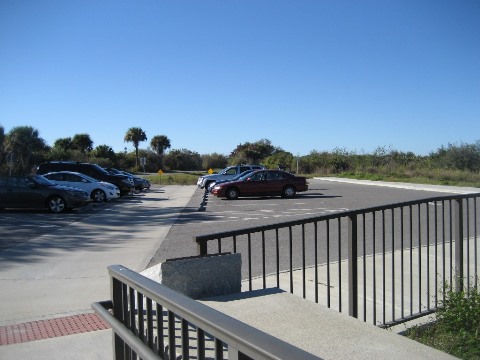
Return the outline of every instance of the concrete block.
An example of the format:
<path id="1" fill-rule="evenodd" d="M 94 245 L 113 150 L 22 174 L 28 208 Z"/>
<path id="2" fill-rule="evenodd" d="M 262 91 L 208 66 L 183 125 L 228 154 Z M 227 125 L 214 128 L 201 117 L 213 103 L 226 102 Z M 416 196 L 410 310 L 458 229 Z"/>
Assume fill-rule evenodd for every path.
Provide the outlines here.
<path id="1" fill-rule="evenodd" d="M 168 287 L 178 292 L 195 299 L 232 294 L 241 292 L 241 256 L 238 252 L 237 254 L 224 254 L 172 259 L 166 261 L 142 272 L 143 275 Z"/>

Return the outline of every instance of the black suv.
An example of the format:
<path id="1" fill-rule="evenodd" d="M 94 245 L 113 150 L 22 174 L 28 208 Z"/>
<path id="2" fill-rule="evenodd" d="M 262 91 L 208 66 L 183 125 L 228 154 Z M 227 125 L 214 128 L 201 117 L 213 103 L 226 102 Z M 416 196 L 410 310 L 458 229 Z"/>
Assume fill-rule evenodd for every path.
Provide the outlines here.
<path id="1" fill-rule="evenodd" d="M 130 177 L 123 175 L 112 174 L 96 164 L 75 162 L 52 161 L 52 162 L 41 163 L 36 173 L 42 175 L 50 172 L 59 171 L 72 171 L 82 173 L 92 177 L 100 181 L 103 181 L 111 183 L 115 185 L 120 189 L 121 195 L 129 194 L 133 190 L 134 186 L 133 182 Z"/>

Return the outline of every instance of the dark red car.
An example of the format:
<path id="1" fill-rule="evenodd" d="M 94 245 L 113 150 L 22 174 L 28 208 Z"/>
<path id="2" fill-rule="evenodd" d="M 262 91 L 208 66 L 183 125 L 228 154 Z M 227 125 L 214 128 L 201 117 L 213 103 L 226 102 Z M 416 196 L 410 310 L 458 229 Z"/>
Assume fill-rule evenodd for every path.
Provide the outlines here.
<path id="1" fill-rule="evenodd" d="M 219 197 L 225 197 L 228 199 L 236 199 L 239 197 L 273 195 L 280 195 L 283 197 L 290 198 L 295 196 L 297 192 L 308 191 L 308 185 L 305 177 L 300 177 L 281 170 L 257 170 L 236 181 L 218 184 L 212 189 L 212 194 Z"/>

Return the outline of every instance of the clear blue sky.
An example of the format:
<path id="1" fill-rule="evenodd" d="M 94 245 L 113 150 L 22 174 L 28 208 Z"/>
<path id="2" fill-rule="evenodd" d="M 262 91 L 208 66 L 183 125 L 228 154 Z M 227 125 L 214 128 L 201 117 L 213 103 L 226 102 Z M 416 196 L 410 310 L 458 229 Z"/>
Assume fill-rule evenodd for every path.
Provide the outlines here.
<path id="1" fill-rule="evenodd" d="M 330 151 L 337 147 L 366 154 L 381 146 L 425 155 L 451 143 L 474 143 L 480 139 L 480 0 L 474 0 L 219 0 L 215 1 L 133 0 L 0 0 L 0 123 L 7 132 L 15 126 L 34 126 L 50 146 L 57 139 L 88 132 L 95 145 L 110 145 L 115 151 L 132 150 L 132 144 L 123 141 L 129 127 L 141 127 L 149 138 L 139 146 L 146 149 L 153 135 L 167 135 L 173 149 L 188 149 L 203 154 L 216 152 L 228 155 L 238 144 L 265 139 L 295 155 L 305 155 L 313 151 Z"/>

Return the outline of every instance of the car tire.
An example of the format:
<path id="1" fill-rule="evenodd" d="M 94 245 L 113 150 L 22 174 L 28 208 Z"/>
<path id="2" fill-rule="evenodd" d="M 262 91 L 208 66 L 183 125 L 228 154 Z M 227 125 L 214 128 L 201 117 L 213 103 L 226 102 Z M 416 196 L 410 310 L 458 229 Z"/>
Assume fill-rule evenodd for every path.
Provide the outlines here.
<path id="1" fill-rule="evenodd" d="M 282 192 L 282 197 L 286 198 L 290 198 L 295 197 L 296 193 L 296 188 L 290 185 L 286 185 L 288 186 L 285 186 Z"/>
<path id="2" fill-rule="evenodd" d="M 66 202 L 61 196 L 55 195 L 50 197 L 47 200 L 47 207 L 51 212 L 56 213 L 60 213 L 65 211 L 66 209 Z"/>
<path id="3" fill-rule="evenodd" d="M 228 188 L 225 193 L 226 198 L 230 200 L 234 200 L 238 199 L 239 195 L 239 192 L 237 188 L 233 187 L 229 188 Z"/>
<path id="4" fill-rule="evenodd" d="M 107 201 L 106 200 L 106 194 L 103 190 L 99 189 L 95 189 L 91 194 L 91 198 L 94 202 L 98 203 Z"/>

